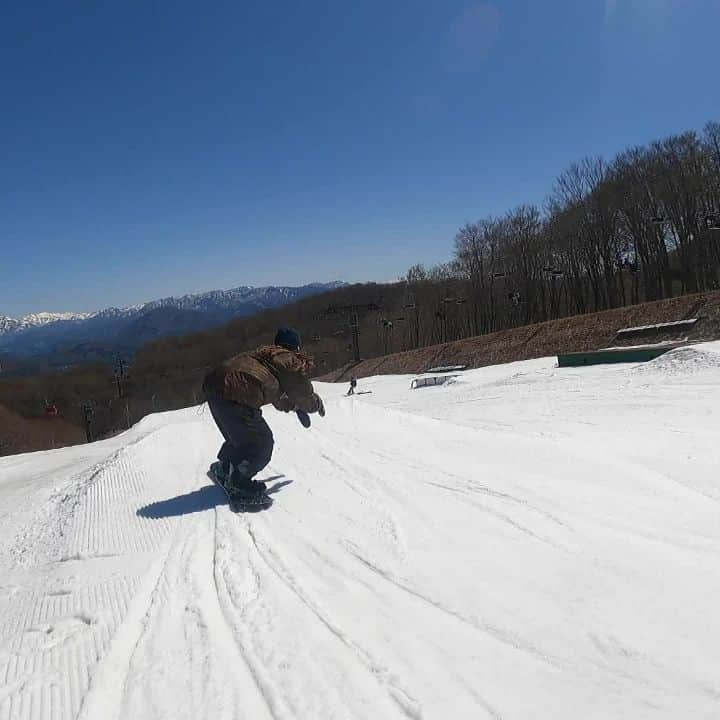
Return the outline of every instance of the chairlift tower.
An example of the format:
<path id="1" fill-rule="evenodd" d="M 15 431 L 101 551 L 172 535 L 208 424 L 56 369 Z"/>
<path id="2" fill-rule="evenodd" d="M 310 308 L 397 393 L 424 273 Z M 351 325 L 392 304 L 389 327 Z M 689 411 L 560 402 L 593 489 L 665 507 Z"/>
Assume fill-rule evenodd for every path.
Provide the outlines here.
<path id="1" fill-rule="evenodd" d="M 415 345 L 416 349 L 420 347 L 420 334 L 419 311 L 419 305 L 414 302 L 404 305 L 403 304 L 403 309 L 412 310 L 414 314 L 414 323 Z"/>
<path id="2" fill-rule="evenodd" d="M 550 292 L 550 313 L 553 320 L 559 313 L 559 300 L 557 296 L 557 281 L 562 281 L 564 278 L 564 272 L 563 270 L 553 266 L 543 266 L 543 272 L 550 282 L 551 291 Z"/>
<path id="3" fill-rule="evenodd" d="M 118 358 L 116 365 L 114 369 L 114 373 L 118 396 L 118 398 L 122 398 L 124 395 L 124 390 L 123 383 L 127 375 L 125 362 L 122 358 Z"/>
<path id="4" fill-rule="evenodd" d="M 356 364 L 360 361 L 359 322 L 359 312 L 363 310 L 368 311 L 378 311 L 382 308 L 376 303 L 368 303 L 364 304 L 336 305 L 329 306 L 325 312 L 325 316 L 341 314 L 349 314 L 350 318 L 348 326 L 351 331 L 352 337 L 352 347 L 353 359 Z"/>
<path id="5" fill-rule="evenodd" d="M 92 402 L 85 402 L 82 408 L 86 433 L 86 439 L 88 443 L 92 443 L 94 439 L 93 426 L 93 422 L 94 408 Z"/>

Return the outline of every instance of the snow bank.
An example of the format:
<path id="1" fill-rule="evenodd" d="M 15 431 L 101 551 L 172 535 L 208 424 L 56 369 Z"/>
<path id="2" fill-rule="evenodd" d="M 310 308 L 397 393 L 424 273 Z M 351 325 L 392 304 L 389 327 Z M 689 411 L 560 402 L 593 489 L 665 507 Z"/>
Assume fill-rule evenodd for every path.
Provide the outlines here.
<path id="1" fill-rule="evenodd" d="M 657 374 L 664 375 L 686 375 L 705 372 L 720 372 L 720 354 L 707 350 L 697 346 L 674 349 L 647 363 L 634 368 L 632 373 L 642 376 Z"/>

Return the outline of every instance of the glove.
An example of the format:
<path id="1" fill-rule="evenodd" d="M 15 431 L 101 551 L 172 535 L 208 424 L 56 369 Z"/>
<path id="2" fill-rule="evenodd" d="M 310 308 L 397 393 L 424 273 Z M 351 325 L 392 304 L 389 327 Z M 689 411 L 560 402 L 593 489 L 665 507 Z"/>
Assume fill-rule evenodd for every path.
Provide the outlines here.
<path id="1" fill-rule="evenodd" d="M 321 418 L 325 416 L 325 408 L 322 400 L 319 395 L 315 394 L 315 398 L 318 406 L 318 410 L 317 411 Z"/>
<path id="2" fill-rule="evenodd" d="M 311 420 L 309 415 L 303 411 L 295 409 L 295 412 L 297 417 L 300 422 L 305 428 L 309 428 L 311 425 Z"/>
<path id="3" fill-rule="evenodd" d="M 279 411 L 286 412 L 290 412 L 294 410 L 294 406 L 286 395 L 283 394 L 274 405 Z"/>

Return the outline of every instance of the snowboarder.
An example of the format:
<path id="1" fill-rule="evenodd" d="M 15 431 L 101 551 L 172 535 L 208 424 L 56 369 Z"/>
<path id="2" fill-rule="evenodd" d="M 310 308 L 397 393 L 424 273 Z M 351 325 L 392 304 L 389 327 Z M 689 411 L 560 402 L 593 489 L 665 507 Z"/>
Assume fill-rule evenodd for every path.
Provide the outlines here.
<path id="1" fill-rule="evenodd" d="M 350 386 L 348 390 L 347 395 L 348 396 L 355 394 L 355 389 L 357 385 L 357 381 L 355 377 L 351 377 L 350 384 Z"/>
<path id="2" fill-rule="evenodd" d="M 312 359 L 301 352 L 301 339 L 298 332 L 290 328 L 280 328 L 275 336 L 274 345 L 266 346 L 232 357 L 210 372 L 205 378 L 202 386 L 213 418 L 225 440 L 218 453 L 218 461 L 212 469 L 217 480 L 222 483 L 231 501 L 253 505 L 268 505 L 272 502 L 265 492 L 265 484 L 252 478 L 270 462 L 274 444 L 273 434 L 262 416 L 261 407 L 269 403 L 282 412 L 295 411 L 303 424 L 309 424 L 307 413 L 318 413 L 321 417 L 325 415 L 324 403 L 315 392 L 307 374 L 312 367 Z"/>

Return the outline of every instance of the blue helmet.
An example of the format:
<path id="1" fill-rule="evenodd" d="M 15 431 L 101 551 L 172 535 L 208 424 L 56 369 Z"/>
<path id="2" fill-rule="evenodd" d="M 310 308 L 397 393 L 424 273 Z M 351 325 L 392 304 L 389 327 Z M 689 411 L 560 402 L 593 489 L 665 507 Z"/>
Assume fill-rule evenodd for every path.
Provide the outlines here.
<path id="1" fill-rule="evenodd" d="M 295 330 L 291 328 L 283 327 L 278 330 L 275 337 L 274 344 L 276 345 L 292 351 L 298 351 L 301 349 L 302 345 L 300 334 Z"/>

